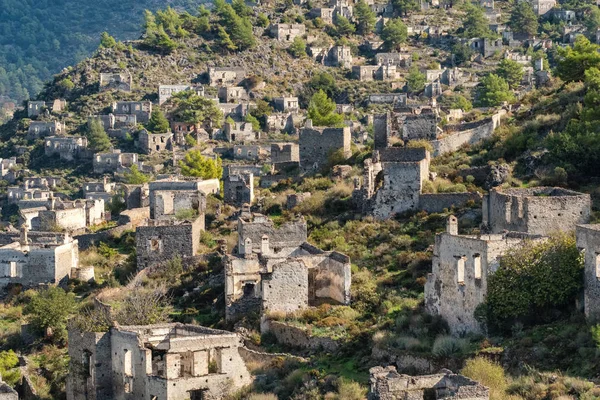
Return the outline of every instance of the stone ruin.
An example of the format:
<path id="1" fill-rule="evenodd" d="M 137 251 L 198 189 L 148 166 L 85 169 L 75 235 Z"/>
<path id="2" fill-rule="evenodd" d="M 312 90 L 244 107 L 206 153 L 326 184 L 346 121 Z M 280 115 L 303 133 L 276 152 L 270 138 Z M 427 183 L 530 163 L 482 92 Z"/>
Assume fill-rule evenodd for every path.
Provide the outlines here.
<path id="1" fill-rule="evenodd" d="M 300 130 L 299 137 L 300 159 L 300 167 L 306 171 L 319 169 L 326 165 L 331 154 L 336 151 L 342 151 L 346 159 L 351 156 L 351 133 L 349 127 L 339 128 L 313 128 L 311 120 L 308 120 L 305 127 Z"/>
<path id="2" fill-rule="evenodd" d="M 233 253 L 225 256 L 225 277 L 226 319 L 232 321 L 250 312 L 291 312 L 319 304 L 324 301 L 339 304 L 348 304 L 350 300 L 351 271 L 349 257 L 337 252 L 325 252 L 307 243 L 307 226 L 303 218 L 275 227 L 273 222 L 266 216 L 259 214 L 251 214 L 246 206 L 242 215 L 238 220 L 238 244 Z"/>
<path id="3" fill-rule="evenodd" d="M 584 270 L 584 311 L 587 319 L 592 323 L 600 322 L 600 223 L 593 225 L 577 225 L 576 232 L 577 247 L 583 252 L 585 269 Z"/>
<path id="4" fill-rule="evenodd" d="M 81 332 L 71 326 L 69 330 L 69 340 L 70 372 L 67 379 L 67 400 L 102 399 L 143 399 L 166 400 L 195 399 L 218 400 L 253 381 L 240 353 L 241 338 L 235 333 L 179 323 L 166 324 L 139 326 L 114 326 L 107 332 Z"/>
<path id="5" fill-rule="evenodd" d="M 252 204 L 254 200 L 254 176 L 251 172 L 246 174 L 230 174 L 223 178 L 223 198 L 225 203 L 241 207 L 244 204 Z"/>
<path id="6" fill-rule="evenodd" d="M 553 232 L 575 230 L 576 225 L 589 222 L 591 205 L 589 195 L 560 188 L 539 187 L 523 189 L 493 189 L 483 202 L 483 230 L 492 233 L 475 235 L 458 235 L 458 220 L 453 216 L 449 217 L 446 232 L 436 235 L 432 266 L 432 273 L 428 275 L 425 287 L 425 308 L 430 314 L 442 316 L 448 323 L 451 332 L 456 335 L 484 332 L 484 328 L 474 317 L 475 308 L 484 301 L 487 294 L 487 278 L 498 269 L 501 257 L 507 250 L 517 247 L 525 240 L 542 240 Z M 593 317 L 597 312 L 594 306 L 600 287 L 597 282 L 598 248 L 600 240 L 596 226 L 577 225 L 577 246 L 586 250 L 585 293 L 586 314 Z"/>
<path id="7" fill-rule="evenodd" d="M 0 400 L 18 400 L 19 397 L 17 392 L 9 385 L 3 381 L 1 375 L 0 377 Z"/>
<path id="8" fill-rule="evenodd" d="M 161 265 L 178 256 L 184 259 L 194 257 L 199 249 L 200 234 L 205 229 L 206 195 L 215 191 L 219 186 L 218 180 L 198 181 L 178 181 L 164 180 L 151 182 L 149 186 L 149 196 L 150 218 L 147 222 L 147 226 L 137 226 L 136 231 L 136 242 L 137 264 L 139 270 L 149 267 Z"/>
<path id="9" fill-rule="evenodd" d="M 489 389 L 481 384 L 462 375 L 456 374 L 448 370 L 443 370 L 438 374 L 418 376 L 412 376 L 399 374 L 394 366 L 383 367 L 379 366 L 370 369 L 370 388 L 368 400 L 450 400 L 456 399 L 475 400 L 489 400 Z"/>
<path id="10" fill-rule="evenodd" d="M 486 230 L 492 233 L 500 233 L 504 231 L 516 231 L 534 234 L 546 235 L 555 231 L 574 231 L 577 224 L 583 224 L 589 221 L 591 209 L 591 198 L 589 194 L 585 194 L 561 188 L 547 187 L 536 187 L 534 188 L 518 188 L 506 189 L 498 188 L 492 189 L 483 201 L 483 224 Z"/>
<path id="11" fill-rule="evenodd" d="M 127 92 L 131 92 L 133 84 L 132 77 L 131 73 L 101 73 L 99 83 L 99 91 L 101 92 L 109 90 L 119 90 Z"/>
<path id="12" fill-rule="evenodd" d="M 70 234 L 53 232 L 30 232 L 25 225 L 18 231 L 13 231 L 0 234 L 0 288 L 10 284 L 20 284 L 26 287 L 35 287 L 41 284 L 57 284 L 66 282 L 71 276 L 77 276 L 79 264 L 78 241 L 71 238 Z"/>
<path id="13" fill-rule="evenodd" d="M 429 170 L 430 156 L 428 151 L 424 148 L 412 148 L 390 147 L 374 151 L 372 159 L 365 160 L 364 175 L 362 183 L 357 179 L 353 196 L 353 200 L 357 208 L 365 213 L 371 214 L 378 219 L 386 219 L 395 214 L 411 211 L 424 210 L 430 212 L 440 212 L 453 206 L 462 206 L 471 200 L 480 201 L 480 195 L 476 193 L 442 193 L 426 194 L 422 193 L 424 182 L 429 180 Z"/>
<path id="14" fill-rule="evenodd" d="M 474 313 L 477 306 L 484 302 L 487 294 L 487 287 L 488 277 L 498 269 L 501 257 L 506 251 L 520 245 L 525 239 L 536 240 L 542 237 L 525 233 L 513 232 L 498 234 L 476 235 L 459 235 L 457 218 L 451 215 L 448 219 L 446 232 L 436 235 L 432 263 L 432 272 L 428 275 L 425 287 L 425 308 L 429 314 L 442 316 L 447 322 L 451 333 L 455 335 L 463 335 L 469 333 L 481 333 L 485 330 L 476 319 Z"/>

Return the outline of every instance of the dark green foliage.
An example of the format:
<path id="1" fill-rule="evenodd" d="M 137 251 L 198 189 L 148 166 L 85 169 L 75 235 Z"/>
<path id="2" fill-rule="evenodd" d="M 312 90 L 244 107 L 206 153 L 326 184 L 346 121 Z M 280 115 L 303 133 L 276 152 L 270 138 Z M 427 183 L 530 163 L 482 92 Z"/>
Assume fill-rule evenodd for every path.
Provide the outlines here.
<path id="1" fill-rule="evenodd" d="M 419 1 L 415 0 L 392 0 L 392 4 L 394 8 L 399 14 L 403 14 L 405 15 L 409 13 L 410 12 L 419 10 L 420 6 L 420 5 Z"/>
<path id="2" fill-rule="evenodd" d="M 87 130 L 88 146 L 92 151 L 97 152 L 103 152 L 109 150 L 112 146 L 109 137 L 105 131 L 102 124 L 99 119 L 91 119 L 88 123 Z"/>
<path id="3" fill-rule="evenodd" d="M 58 3 L 27 0 L 1 0 L 0 5 L 0 23 L 2 30 L 0 37 L 0 96 L 6 96 L 19 102 L 28 97 L 36 95 L 42 88 L 43 84 L 62 69 L 79 61 L 90 55 L 98 46 L 98 39 L 104 31 L 109 32 L 116 40 L 137 39 L 140 34 L 140 22 L 145 8 L 155 10 L 166 5 L 162 0 L 142 0 L 125 3 L 119 0 L 90 1 L 86 0 L 65 0 Z M 176 0 L 169 3 L 175 7 L 195 8 L 201 0 Z"/>
<path id="4" fill-rule="evenodd" d="M 112 48 L 116 46 L 116 40 L 106 32 L 102 32 L 100 42 L 100 47 L 107 48 Z"/>
<path id="5" fill-rule="evenodd" d="M 505 58 L 500 62 L 496 71 L 497 75 L 503 78 L 508 84 L 511 89 L 517 89 L 521 82 L 523 78 L 524 72 L 523 67 L 517 62 L 511 59 Z"/>
<path id="6" fill-rule="evenodd" d="M 498 106 L 505 102 L 511 102 L 515 99 L 513 94 L 510 90 L 508 83 L 501 77 L 492 73 L 481 79 L 481 82 L 479 90 L 479 103 L 484 106 Z"/>
<path id="7" fill-rule="evenodd" d="M 421 92 L 424 89 L 426 81 L 426 76 L 420 72 L 416 66 L 412 66 L 410 71 L 406 78 L 408 92 L 415 93 Z"/>
<path id="8" fill-rule="evenodd" d="M 355 25 L 351 23 L 348 19 L 341 15 L 337 15 L 335 19 L 335 23 L 337 30 L 338 34 L 342 36 L 345 36 L 353 34 L 356 30 L 356 29 Z"/>
<path id="9" fill-rule="evenodd" d="M 595 67 L 600 67 L 600 53 L 598 52 L 599 46 L 590 42 L 585 36 L 581 35 L 577 37 L 573 47 L 568 46 L 558 49 L 559 61 L 556 70 L 559 77 L 565 82 L 578 81 L 583 81 L 585 77 L 585 72 L 588 68 Z"/>
<path id="10" fill-rule="evenodd" d="M 221 126 L 223 119 L 223 114 L 213 101 L 204 97 L 198 95 L 193 91 L 184 91 L 173 95 L 171 100 L 175 107 L 172 113 L 173 118 L 178 121 L 197 124 L 198 123 L 209 123 L 214 126 Z"/>
<path id="11" fill-rule="evenodd" d="M 170 130 L 170 126 L 168 121 L 161 110 L 156 109 L 152 111 L 151 117 L 147 125 L 148 130 L 153 133 L 165 133 Z"/>
<path id="12" fill-rule="evenodd" d="M 310 97 L 314 93 L 320 90 L 324 91 L 328 97 L 332 98 L 338 93 L 338 88 L 334 77 L 330 73 L 326 72 L 319 72 L 321 73 L 316 73 L 306 85 L 310 92 Z"/>
<path id="13" fill-rule="evenodd" d="M 487 38 L 494 37 L 489 27 L 487 18 L 486 18 L 482 8 L 476 5 L 468 4 L 466 7 L 466 15 L 463 22 L 464 30 L 462 36 L 466 38 Z"/>
<path id="14" fill-rule="evenodd" d="M 223 45 L 229 50 L 244 50 L 254 47 L 256 43 L 252 28 L 252 24 L 248 16 L 239 14 L 234 7 L 222 0 L 216 0 L 214 4 L 214 9 L 216 14 L 219 18 L 219 37 Z M 236 7 L 241 10 L 241 5 L 238 1 Z M 233 46 L 227 42 L 227 37 L 229 37 Z M 228 34 L 224 35 L 223 31 Z"/>
<path id="15" fill-rule="evenodd" d="M 484 315 L 491 327 L 511 326 L 515 320 L 535 319 L 536 316 L 551 308 L 574 304 L 576 296 L 583 284 L 583 258 L 576 245 L 575 238 L 566 234 L 558 234 L 545 241 L 540 242 L 526 241 L 522 246 L 511 249 L 504 254 L 500 261 L 500 266 L 494 274 L 488 277 L 488 293 L 485 305 L 479 313 Z"/>
<path id="16" fill-rule="evenodd" d="M 304 40 L 300 37 L 298 36 L 296 37 L 295 37 L 292 43 L 289 48 L 289 53 L 298 58 L 306 56 L 306 44 Z"/>
<path id="17" fill-rule="evenodd" d="M 382 31 L 381 37 L 386 47 L 391 50 L 398 49 L 401 45 L 405 43 L 408 37 L 408 33 L 407 26 L 403 23 L 401 19 L 397 18 L 388 21 Z"/>
<path id="18" fill-rule="evenodd" d="M 320 90 L 314 94 L 310 102 L 308 110 L 308 118 L 312 120 L 314 126 L 339 126 L 343 121 L 343 116 L 335 112 L 336 108 L 336 103 L 329 99 L 324 91 Z"/>
<path id="19" fill-rule="evenodd" d="M 365 35 L 369 34 L 374 30 L 376 22 L 376 16 L 369 6 L 364 0 L 360 0 L 356 5 L 354 10 L 357 22 L 357 26 L 359 34 Z"/>
<path id="20" fill-rule="evenodd" d="M 472 56 L 473 56 L 474 52 L 471 47 L 466 44 L 456 42 L 452 47 L 453 63 L 457 66 L 463 66 L 469 64 Z"/>
<path id="21" fill-rule="evenodd" d="M 146 183 L 150 181 L 150 177 L 144 174 L 139 170 L 138 166 L 134 164 L 131 167 L 129 171 L 125 171 L 123 175 L 127 184 L 142 184 Z"/>
<path id="22" fill-rule="evenodd" d="M 522 1 L 524 2 L 516 2 L 513 7 L 509 23 L 510 27 L 514 32 L 527 34 L 530 36 L 536 36 L 538 29 L 538 19 L 530 3 Z"/>
<path id="23" fill-rule="evenodd" d="M 596 32 L 600 26 L 600 8 L 595 5 L 591 5 L 588 9 L 584 19 L 584 23 L 589 32 L 592 33 Z"/>
<path id="24" fill-rule="evenodd" d="M 66 339 L 66 333 L 67 320 L 70 315 L 75 312 L 76 307 L 75 296 L 71 293 L 66 293 L 61 287 L 50 287 L 37 293 L 30 299 L 30 303 L 26 305 L 24 312 L 29 315 L 30 321 L 33 327 L 41 333 L 45 333 L 47 329 L 51 329 L 53 340 L 60 341 Z"/>

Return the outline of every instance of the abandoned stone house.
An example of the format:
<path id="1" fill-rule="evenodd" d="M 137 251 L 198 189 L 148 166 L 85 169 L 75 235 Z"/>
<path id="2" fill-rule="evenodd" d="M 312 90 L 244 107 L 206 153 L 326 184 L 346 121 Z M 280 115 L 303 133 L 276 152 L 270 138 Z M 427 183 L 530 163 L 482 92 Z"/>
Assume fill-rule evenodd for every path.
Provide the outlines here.
<path id="1" fill-rule="evenodd" d="M 99 174 L 115 172 L 131 167 L 131 166 L 139 164 L 137 153 L 122 153 L 120 150 L 116 149 L 110 152 L 100 153 L 96 153 L 93 158 L 93 167 L 94 173 Z"/>
<path id="2" fill-rule="evenodd" d="M 326 59 L 324 60 L 324 64 L 330 66 L 337 66 L 345 68 L 352 68 L 353 58 L 350 46 L 334 46 L 328 51 Z"/>
<path id="3" fill-rule="evenodd" d="M 192 218 L 180 220 L 176 219 L 149 219 L 147 226 L 138 226 L 136 229 L 136 243 L 137 265 L 138 270 L 150 267 L 163 265 L 174 258 L 179 257 L 184 260 L 196 256 L 200 243 L 200 235 L 204 228 L 204 213 L 203 210 L 201 214 Z"/>
<path id="4" fill-rule="evenodd" d="M 21 209 L 20 212 L 24 224 L 28 229 L 36 231 L 49 231 L 62 230 L 70 232 L 80 232 L 85 230 L 85 228 L 102 223 L 106 220 L 105 211 L 105 204 L 103 199 L 67 201 L 58 199 L 52 196 L 45 201 L 45 204 L 39 207 L 25 208 Z"/>
<path id="5" fill-rule="evenodd" d="M 455 374 L 448 370 L 443 370 L 437 374 L 431 375 L 411 376 L 398 373 L 395 366 L 382 367 L 378 366 L 370 369 L 370 388 L 367 400 L 456 400 L 460 399 L 479 400 L 489 400 L 489 389 L 481 384 L 462 375 Z"/>
<path id="6" fill-rule="evenodd" d="M 9 183 L 13 183 L 21 174 L 21 170 L 18 170 L 19 166 L 16 157 L 11 157 L 9 158 L 0 158 L 0 178 L 9 182 Z"/>
<path id="7" fill-rule="evenodd" d="M 306 28 L 304 24 L 284 24 L 281 23 L 277 24 L 272 24 L 270 27 L 270 33 L 272 37 L 279 41 L 286 42 L 292 42 L 296 37 L 300 37 L 306 34 Z"/>
<path id="8" fill-rule="evenodd" d="M 12 204 L 22 202 L 20 201 L 44 200 L 48 199 L 52 194 L 51 190 L 43 189 L 31 188 L 23 186 L 12 186 L 7 188 L 7 199 L 8 203 Z"/>
<path id="9" fill-rule="evenodd" d="M 330 8 L 322 7 L 320 8 L 312 8 L 310 11 L 309 16 L 312 18 L 320 18 L 324 23 L 328 24 L 332 24 L 333 22 L 334 12 L 334 8 Z"/>
<path id="10" fill-rule="evenodd" d="M 131 91 L 133 86 L 132 75 L 127 72 L 123 73 L 100 73 L 99 88 L 100 92 L 111 90 L 118 90 L 127 92 Z"/>
<path id="11" fill-rule="evenodd" d="M 501 53 L 503 50 L 503 43 L 502 39 L 476 38 L 468 40 L 468 42 L 470 47 L 475 51 L 481 54 L 485 58 L 490 57 L 497 53 Z"/>
<path id="12" fill-rule="evenodd" d="M 273 164 L 288 163 L 293 163 L 298 164 L 300 160 L 299 145 L 294 143 L 271 143 L 271 161 Z"/>
<path id="13" fill-rule="evenodd" d="M 238 103 L 218 103 L 216 108 L 219 108 L 223 114 L 225 119 L 229 117 L 235 120 L 240 120 L 245 119 L 249 112 L 255 105 L 254 103 L 246 102 L 242 102 Z"/>
<path id="14" fill-rule="evenodd" d="M 391 147 L 374 151 L 372 159 L 365 160 L 364 175 L 362 185 L 354 195 L 357 202 L 364 212 L 372 212 L 377 218 L 386 219 L 393 214 L 418 209 L 420 195 L 424 182 L 429 179 L 429 170 L 430 156 L 428 151 L 424 148 L 409 148 Z"/>
<path id="15" fill-rule="evenodd" d="M 88 118 L 88 123 L 94 120 L 99 120 L 105 130 L 109 136 L 116 136 L 119 134 L 111 131 L 116 130 L 132 130 L 136 128 L 138 121 L 136 114 L 116 114 L 110 113 L 103 115 L 94 115 Z"/>
<path id="16" fill-rule="evenodd" d="M 407 95 L 404 93 L 385 93 L 383 94 L 370 94 L 367 100 L 367 104 L 388 104 L 392 105 L 396 107 L 405 107 L 407 103 Z"/>
<path id="17" fill-rule="evenodd" d="M 510 189 L 494 188 L 484 198 L 482 211 L 483 215 L 483 225 L 488 232 L 495 233 L 501 233 L 505 231 L 514 231 L 544 235 L 557 231 L 575 231 L 575 225 L 588 223 L 590 218 L 591 199 L 589 194 L 585 194 L 561 188 L 545 187 L 537 187 L 533 188 L 514 188 Z"/>
<path id="18" fill-rule="evenodd" d="M 223 198 L 225 203 L 240 207 L 244 204 L 252 204 L 254 200 L 254 176 L 251 172 L 247 174 L 228 174 L 223 180 Z"/>
<path id="19" fill-rule="evenodd" d="M 412 64 L 412 55 L 408 53 L 377 53 L 375 56 L 375 60 L 377 65 L 382 65 L 395 66 L 399 68 L 409 68 Z"/>
<path id="20" fill-rule="evenodd" d="M 65 127 L 61 122 L 57 121 L 46 122 L 44 121 L 31 121 L 28 130 L 28 139 L 36 139 L 45 137 L 49 136 L 60 135 L 64 133 Z"/>
<path id="21" fill-rule="evenodd" d="M 233 155 L 234 160 L 238 160 L 257 161 L 266 159 L 268 155 L 267 151 L 258 145 L 234 145 L 232 149 Z"/>
<path id="22" fill-rule="evenodd" d="M 209 180 L 161 180 L 150 182 L 149 187 L 150 218 L 155 219 L 174 218 L 178 211 L 194 210 L 202 216 L 206 207 L 206 195 L 219 192 L 219 184 L 218 179 L 211 179 Z"/>
<path id="23" fill-rule="evenodd" d="M 42 176 L 40 177 L 27 177 L 23 178 L 23 187 L 29 188 L 52 189 L 59 185 L 62 181 L 61 177 Z"/>
<path id="24" fill-rule="evenodd" d="M 109 182 L 108 177 L 105 175 L 102 181 L 91 182 L 87 182 L 83 185 L 82 189 L 84 198 L 88 200 L 93 200 L 102 199 L 105 204 L 111 204 L 113 197 L 116 193 L 116 189 L 117 185 L 115 182 Z"/>
<path id="25" fill-rule="evenodd" d="M 76 271 L 79 266 L 78 244 L 77 240 L 73 240 L 69 234 L 54 232 L 28 232 L 27 226 L 23 226 L 19 232 L 7 233 L 0 234 L 0 288 L 10 284 L 20 284 L 26 287 L 33 287 L 43 284 L 56 284 L 65 282 Z"/>
<path id="26" fill-rule="evenodd" d="M 295 134 L 297 130 L 296 126 L 300 125 L 302 121 L 301 120 L 303 117 L 298 114 L 292 113 L 273 113 L 273 114 L 266 116 L 266 127 L 269 132 L 284 132 L 290 134 Z"/>
<path id="27" fill-rule="evenodd" d="M 467 78 L 461 69 L 457 68 L 446 68 L 442 69 L 426 70 L 426 79 L 428 82 L 439 81 L 441 84 L 452 87 L 451 88 L 464 82 Z"/>
<path id="28" fill-rule="evenodd" d="M 475 309 L 486 299 L 488 278 L 498 269 L 501 257 L 506 251 L 519 245 L 526 239 L 534 240 L 542 237 L 519 232 L 508 232 L 496 234 L 468 235 L 458 235 L 458 222 L 455 216 L 449 216 L 447 224 L 446 232 L 436 235 L 433 254 L 432 271 L 428 276 L 425 286 L 425 307 L 428 313 L 442 317 L 447 321 L 450 331 L 454 335 L 463 335 L 469 333 L 482 333 L 485 329 L 475 317 Z"/>
<path id="29" fill-rule="evenodd" d="M 80 158 L 84 158 L 89 156 L 89 152 L 87 149 L 88 141 L 86 137 L 80 136 L 74 136 L 62 137 L 53 136 L 45 138 L 45 155 L 49 157 L 57 155 L 63 160 L 71 161 Z"/>
<path id="30" fill-rule="evenodd" d="M 221 86 L 218 90 L 218 98 L 221 103 L 237 103 L 241 101 L 248 101 L 248 93 L 244 87 L 238 86 Z"/>
<path id="31" fill-rule="evenodd" d="M 69 340 L 70 372 L 67 379 L 67 400 L 101 399 L 198 400 L 217 400 L 246 385 L 250 384 L 252 380 L 240 352 L 242 346 L 240 337 L 235 333 L 179 323 L 139 326 L 114 326 L 107 332 L 82 332 L 73 327 L 69 327 Z"/>
<path id="32" fill-rule="evenodd" d="M 556 1 L 554 0 L 531 0 L 531 4 L 535 13 L 539 16 L 544 15 L 550 11 L 556 5 Z"/>
<path id="33" fill-rule="evenodd" d="M 238 86 L 246 77 L 246 70 L 238 68 L 218 67 L 212 67 L 208 69 L 208 74 L 209 82 L 210 86 Z"/>
<path id="34" fill-rule="evenodd" d="M 50 102 L 40 101 L 27 101 L 27 110 L 28 118 L 34 118 L 40 115 L 44 112 L 59 112 L 63 111 L 66 107 L 66 100 L 62 99 L 56 99 Z"/>
<path id="35" fill-rule="evenodd" d="M 600 319 L 600 228 L 600 224 L 589 224 L 585 225 L 578 225 L 576 228 L 576 235 L 577 247 L 582 251 L 584 258 L 584 310 L 586 317 L 590 323 L 597 323 Z"/>
<path id="36" fill-rule="evenodd" d="M 152 111 L 152 103 L 148 101 L 121 101 L 117 102 L 114 102 L 112 106 L 112 112 L 116 114 L 135 115 L 138 123 L 146 123 L 149 121 Z"/>
<path id="37" fill-rule="evenodd" d="M 257 135 L 254 131 L 251 123 L 242 121 L 240 122 L 234 121 L 233 123 L 229 122 L 225 122 L 222 129 L 222 135 L 223 139 L 229 142 L 251 142 L 257 140 Z"/>
<path id="38" fill-rule="evenodd" d="M 350 291 L 351 275 L 349 258 L 341 253 L 322 251 L 306 242 L 307 236 L 307 225 L 303 218 L 275 227 L 273 222 L 266 216 L 259 214 L 250 214 L 247 209 L 238 220 L 238 244 L 233 253 L 225 256 L 225 276 L 226 320 L 234 320 L 250 312 L 290 312 L 316 305 L 324 301 L 333 302 L 337 304 L 348 304 L 350 300 Z"/>
<path id="39" fill-rule="evenodd" d="M 166 133 L 151 133 L 146 130 L 142 130 L 139 134 L 137 143 L 137 147 L 145 154 L 150 154 L 166 150 L 172 150 L 174 143 L 174 136 L 172 132 Z"/>
<path id="40" fill-rule="evenodd" d="M 374 116 L 374 141 L 375 149 L 384 149 L 392 146 L 394 137 L 405 141 L 416 140 L 435 140 L 441 132 L 437 125 L 440 119 L 435 112 L 423 112 L 414 115 L 411 111 L 407 112 L 402 111 L 390 112 Z"/>
<path id="41" fill-rule="evenodd" d="M 443 90 L 442 85 L 439 80 L 438 80 L 431 82 L 427 83 L 424 89 L 424 96 L 431 98 L 435 98 L 439 96 L 443 93 Z"/>
<path id="42" fill-rule="evenodd" d="M 159 105 L 161 105 L 168 101 L 174 94 L 184 91 L 192 90 L 199 96 L 205 97 L 205 91 L 203 86 L 197 86 L 186 84 L 179 85 L 159 85 L 158 93 L 159 99 Z"/>
<path id="43" fill-rule="evenodd" d="M 351 156 L 351 133 L 349 127 L 337 128 L 320 128 L 312 126 L 312 121 L 308 120 L 306 126 L 300 130 L 299 137 L 300 159 L 300 167 L 305 170 L 317 170 L 325 166 L 334 152 L 341 151 L 344 157 L 347 158 Z"/>
<path id="44" fill-rule="evenodd" d="M 300 110 L 298 97 L 277 97 L 273 99 L 273 105 L 275 110 L 281 112 L 298 112 Z"/>
<path id="45" fill-rule="evenodd" d="M 378 65 L 374 66 L 370 65 L 362 65 L 360 66 L 352 66 L 352 74 L 353 78 L 362 81 L 371 81 L 375 80 L 384 81 L 395 80 L 399 78 L 399 74 L 395 65 Z"/>
<path id="46" fill-rule="evenodd" d="M 334 12 L 333 11 L 334 21 L 336 16 L 341 16 L 350 20 L 354 19 L 353 18 L 353 12 L 354 8 L 353 7 L 354 1 L 342 0 L 331 0 L 328 5 L 333 8 Z"/>

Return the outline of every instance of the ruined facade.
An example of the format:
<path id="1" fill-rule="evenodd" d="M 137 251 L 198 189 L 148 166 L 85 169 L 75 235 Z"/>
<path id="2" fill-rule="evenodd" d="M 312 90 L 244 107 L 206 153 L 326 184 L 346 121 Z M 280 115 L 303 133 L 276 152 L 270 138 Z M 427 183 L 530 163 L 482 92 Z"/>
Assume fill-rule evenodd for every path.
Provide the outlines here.
<path id="1" fill-rule="evenodd" d="M 138 143 L 138 147 L 142 152 L 146 154 L 150 154 L 166 150 L 172 150 L 174 142 L 173 133 L 150 133 L 144 129 L 143 131 L 139 133 Z"/>
<path id="2" fill-rule="evenodd" d="M 276 228 L 271 220 L 263 215 L 246 212 L 238 221 L 238 244 L 236 250 L 225 258 L 226 319 L 233 320 L 250 312 L 265 312 L 278 311 L 289 312 L 315 305 L 323 301 L 333 302 L 339 304 L 348 304 L 350 300 L 350 261 L 347 256 L 336 252 L 324 252 L 307 243 L 307 226 L 303 219 L 288 223 Z"/>
<path id="3" fill-rule="evenodd" d="M 116 114 L 135 115 L 138 123 L 146 123 L 149 121 L 152 111 L 152 103 L 148 101 L 121 101 L 113 103 L 112 108 L 113 113 Z"/>
<path id="4" fill-rule="evenodd" d="M 237 68 L 217 67 L 213 67 L 208 69 L 208 73 L 209 81 L 210 86 L 236 86 L 243 81 L 246 77 L 246 70 Z"/>
<path id="5" fill-rule="evenodd" d="M 275 164 L 282 163 L 299 163 L 300 159 L 299 145 L 294 143 L 272 143 L 271 146 L 271 162 Z"/>
<path id="6" fill-rule="evenodd" d="M 555 231 L 574 231 L 577 224 L 584 224 L 589 222 L 591 202 L 590 195 L 561 188 L 543 187 L 530 188 L 504 189 L 500 188 L 492 189 L 483 201 L 483 224 L 490 233 L 500 233 L 504 231 L 514 231 L 545 235 Z"/>
<path id="7" fill-rule="evenodd" d="M 586 317 L 590 323 L 597 323 L 600 319 L 600 224 L 593 225 L 577 225 L 576 232 L 577 247 L 583 251 L 585 267 L 584 272 L 584 310 Z"/>
<path id="8" fill-rule="evenodd" d="M 374 66 L 370 65 L 362 65 L 360 66 L 352 66 L 352 74 L 355 79 L 362 81 L 371 81 L 375 80 L 384 81 L 394 80 L 398 79 L 399 76 L 396 65 L 378 65 Z"/>
<path id="9" fill-rule="evenodd" d="M 482 333 L 483 328 L 476 319 L 474 313 L 477 306 L 484 302 L 487 294 L 488 278 L 498 269 L 500 258 L 504 252 L 519 245 L 525 239 L 535 239 L 536 236 L 515 232 L 474 236 L 458 235 L 458 222 L 455 216 L 449 216 L 446 232 L 437 235 L 435 241 L 432 264 L 432 272 L 428 275 L 425 287 L 425 308 L 431 315 L 439 315 L 447 321 L 451 333 L 455 335 L 463 335 L 469 333 Z"/>
<path id="10" fill-rule="evenodd" d="M 94 173 L 99 174 L 110 172 L 116 172 L 125 168 L 129 168 L 134 165 L 138 165 L 138 153 L 123 153 L 119 150 L 113 150 L 112 152 L 100 153 L 96 153 L 93 158 L 93 167 Z"/>
<path id="11" fill-rule="evenodd" d="M 275 110 L 281 112 L 296 112 L 300 109 L 298 97 L 277 97 L 273 99 L 273 105 Z"/>
<path id="12" fill-rule="evenodd" d="M 44 151 L 46 156 L 51 156 L 58 155 L 61 159 L 69 161 L 79 158 L 87 157 L 88 153 L 86 152 L 88 143 L 87 138 L 82 136 L 59 137 L 53 136 L 45 139 Z"/>
<path id="13" fill-rule="evenodd" d="M 395 66 L 401 68 L 409 68 L 412 64 L 412 54 L 408 53 L 379 53 L 375 55 L 375 60 L 378 65 L 384 65 Z"/>
<path id="14" fill-rule="evenodd" d="M 31 121 L 28 130 L 28 138 L 32 139 L 36 139 L 49 136 L 60 135 L 64 133 L 65 126 L 61 122 L 57 121 L 46 122 L 44 121 Z"/>
<path id="15" fill-rule="evenodd" d="M 306 127 L 301 129 L 299 135 L 300 159 L 300 165 L 303 170 L 318 170 L 327 164 L 329 156 L 333 153 L 340 150 L 343 152 L 345 159 L 351 155 L 351 133 L 349 127 L 339 128 L 313 128 L 310 121 Z"/>
<path id="16" fill-rule="evenodd" d="M 133 84 L 132 77 L 130 73 L 100 73 L 99 87 L 100 91 L 101 92 L 108 90 L 119 90 L 129 92 L 132 90 Z"/>
<path id="17" fill-rule="evenodd" d="M 251 172 L 247 174 L 230 174 L 223 179 L 223 198 L 225 203 L 240 206 L 246 203 L 252 204 L 254 200 L 254 176 Z"/>
<path id="18" fill-rule="evenodd" d="M 240 354 L 241 341 L 238 335 L 234 333 L 197 326 L 175 323 L 158 325 L 113 327 L 107 332 L 82 332 L 69 328 L 69 343 L 70 371 L 67 382 L 67 400 L 136 399 L 165 400 L 191 399 L 196 400 L 218 400 L 235 390 L 251 383 L 251 377 Z"/>
<path id="19" fill-rule="evenodd" d="M 66 281 L 79 266 L 78 241 L 72 239 L 69 234 L 54 232 L 29 232 L 27 227 L 22 227 L 20 233 L 10 233 L 0 235 L 1 244 L 0 249 L 0 288 L 10 284 L 20 284 L 26 287 L 33 287 L 43 284 L 56 284 Z"/>
<path id="20" fill-rule="evenodd" d="M 225 103 L 234 103 L 242 101 L 248 101 L 248 93 L 244 87 L 238 86 L 221 86 L 218 91 L 218 98 L 220 102 Z"/>
<path id="21" fill-rule="evenodd" d="M 272 24 L 270 27 L 270 33 L 272 37 L 279 41 L 284 42 L 292 42 L 296 37 L 303 36 L 306 32 L 306 28 L 304 24 Z"/>
<path id="22" fill-rule="evenodd" d="M 489 389 L 479 383 L 464 376 L 443 369 L 440 373 L 432 375 L 412 376 L 399 374 L 394 366 L 387 367 L 375 367 L 370 369 L 370 388 L 368 400 L 456 400 L 460 399 L 479 400 L 489 400 Z"/>
<path id="23" fill-rule="evenodd" d="M 103 199 L 66 201 L 51 196 L 47 199 L 40 199 L 42 204 L 40 207 L 23 208 L 20 211 L 23 224 L 32 230 L 41 231 L 49 231 L 62 230 L 70 232 L 77 232 L 85 230 L 85 228 L 101 223 L 105 221 L 105 208 Z"/>

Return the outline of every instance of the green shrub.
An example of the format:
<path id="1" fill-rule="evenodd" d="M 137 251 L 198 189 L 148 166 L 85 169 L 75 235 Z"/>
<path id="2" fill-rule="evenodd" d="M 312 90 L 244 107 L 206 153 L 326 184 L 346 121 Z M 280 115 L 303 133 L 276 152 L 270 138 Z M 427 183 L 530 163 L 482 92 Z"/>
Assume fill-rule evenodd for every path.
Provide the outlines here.
<path id="1" fill-rule="evenodd" d="M 452 337 L 452 336 L 443 335 L 437 337 L 434 342 L 432 349 L 432 354 L 437 357 L 450 357 L 459 355 L 463 353 L 466 348 L 466 344 L 465 340 Z"/>

